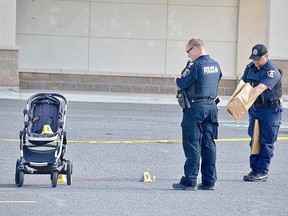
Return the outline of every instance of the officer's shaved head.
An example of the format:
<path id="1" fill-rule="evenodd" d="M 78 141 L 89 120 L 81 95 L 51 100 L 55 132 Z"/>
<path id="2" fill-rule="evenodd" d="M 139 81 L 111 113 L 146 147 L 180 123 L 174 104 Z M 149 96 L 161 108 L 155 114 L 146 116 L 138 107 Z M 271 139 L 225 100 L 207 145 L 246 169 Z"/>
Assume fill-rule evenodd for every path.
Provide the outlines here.
<path id="1" fill-rule="evenodd" d="M 189 41 L 187 45 L 191 48 L 194 46 L 203 46 L 204 48 L 204 44 L 202 40 L 200 39 L 194 39 L 194 38 L 190 40 Z"/>
<path id="2" fill-rule="evenodd" d="M 202 40 L 197 38 L 194 38 L 189 40 L 186 46 L 186 52 L 188 53 L 188 57 L 191 58 L 192 61 L 195 61 L 199 56 L 206 55 L 204 44 Z"/>

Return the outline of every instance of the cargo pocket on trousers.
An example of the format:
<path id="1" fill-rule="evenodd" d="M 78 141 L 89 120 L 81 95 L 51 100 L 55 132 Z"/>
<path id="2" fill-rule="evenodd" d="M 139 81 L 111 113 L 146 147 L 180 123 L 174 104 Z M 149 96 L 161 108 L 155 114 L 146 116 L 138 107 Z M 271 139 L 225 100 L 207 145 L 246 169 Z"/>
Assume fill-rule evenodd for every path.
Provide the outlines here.
<path id="1" fill-rule="evenodd" d="M 279 132 L 280 125 L 279 125 L 273 124 L 275 125 L 271 125 L 271 129 L 270 134 L 271 132 L 270 136 L 272 140 L 270 141 L 273 143 L 277 141 L 277 139 Z"/>
<path id="2" fill-rule="evenodd" d="M 219 123 L 217 122 L 212 122 L 212 127 L 213 135 L 213 139 L 218 139 L 218 131 Z"/>

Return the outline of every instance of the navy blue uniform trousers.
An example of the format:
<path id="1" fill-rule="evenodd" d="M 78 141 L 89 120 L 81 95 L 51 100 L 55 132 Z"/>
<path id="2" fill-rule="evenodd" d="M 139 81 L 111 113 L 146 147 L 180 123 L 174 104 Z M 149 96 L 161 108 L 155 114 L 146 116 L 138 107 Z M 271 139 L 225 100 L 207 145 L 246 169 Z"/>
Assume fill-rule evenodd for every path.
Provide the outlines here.
<path id="1" fill-rule="evenodd" d="M 258 119 L 259 123 L 260 135 L 260 143 L 261 145 L 260 150 L 260 154 L 250 156 L 250 167 L 254 172 L 259 173 L 264 173 L 268 174 L 269 170 L 269 166 L 272 158 L 273 157 L 274 145 L 277 139 L 283 111 L 281 105 L 274 106 L 276 107 L 255 108 L 252 106 L 249 110 L 249 123 L 248 134 L 251 138 L 250 145 L 251 146 L 253 134 L 255 119 Z"/>
<path id="2" fill-rule="evenodd" d="M 191 103 L 191 108 L 183 110 L 183 117 L 181 125 L 182 129 L 182 135 L 183 147 L 186 158 L 186 161 L 184 165 L 184 172 L 186 179 L 188 185 L 197 186 L 197 177 L 199 172 L 200 158 L 202 159 L 201 165 L 202 181 L 203 185 L 212 186 L 215 184 L 217 178 L 216 173 L 216 146 L 214 140 L 217 136 L 218 124 L 218 110 L 214 100 L 206 100 L 203 101 Z"/>

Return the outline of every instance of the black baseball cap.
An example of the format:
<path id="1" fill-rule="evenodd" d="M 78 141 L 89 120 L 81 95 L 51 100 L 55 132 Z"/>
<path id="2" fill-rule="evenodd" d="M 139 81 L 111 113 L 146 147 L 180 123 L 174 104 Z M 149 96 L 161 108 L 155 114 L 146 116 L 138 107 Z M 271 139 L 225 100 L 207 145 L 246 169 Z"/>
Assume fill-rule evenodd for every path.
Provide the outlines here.
<path id="1" fill-rule="evenodd" d="M 255 60 L 253 61 L 258 61 L 261 57 L 267 53 L 267 48 L 262 44 L 258 44 L 256 45 L 252 48 L 252 52 L 249 58 L 250 59 Z"/>

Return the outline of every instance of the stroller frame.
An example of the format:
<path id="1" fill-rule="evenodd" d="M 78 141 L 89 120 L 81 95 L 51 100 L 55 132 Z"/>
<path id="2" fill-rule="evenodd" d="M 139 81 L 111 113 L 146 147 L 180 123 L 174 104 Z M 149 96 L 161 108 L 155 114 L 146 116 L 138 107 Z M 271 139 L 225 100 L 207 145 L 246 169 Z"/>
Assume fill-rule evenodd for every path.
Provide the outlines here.
<path id="1" fill-rule="evenodd" d="M 67 106 L 68 103 L 66 99 L 63 95 L 56 93 L 39 93 L 31 96 L 27 101 L 27 107 L 23 110 L 24 118 L 24 128 L 20 132 L 19 136 L 20 140 L 20 159 L 17 159 L 16 164 L 15 182 L 17 187 L 22 187 L 24 180 L 24 174 L 49 174 L 50 176 L 52 187 L 56 187 L 59 174 L 67 174 L 67 184 L 71 186 L 73 164 L 71 160 L 67 160 L 63 158 L 66 149 L 67 141 L 65 129 Z M 40 124 L 43 128 L 43 123 L 45 116 L 49 123 L 49 128 L 51 125 L 52 131 L 48 134 L 44 134 L 39 131 Z M 46 113 L 50 107 L 50 113 Z M 35 116 L 37 114 L 40 116 Z"/>

